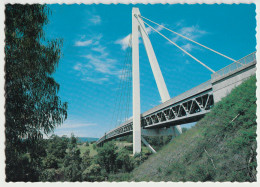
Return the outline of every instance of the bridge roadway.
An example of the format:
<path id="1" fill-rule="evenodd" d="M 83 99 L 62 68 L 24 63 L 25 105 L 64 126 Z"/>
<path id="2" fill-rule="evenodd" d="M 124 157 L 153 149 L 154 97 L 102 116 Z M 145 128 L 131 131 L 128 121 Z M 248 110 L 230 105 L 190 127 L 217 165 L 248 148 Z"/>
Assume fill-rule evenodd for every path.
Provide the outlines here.
<path id="1" fill-rule="evenodd" d="M 255 73 L 256 69 L 255 65 L 256 63 L 255 52 L 227 66 L 222 69 L 211 75 L 211 79 L 169 100 L 141 114 L 141 119 L 142 135 L 145 135 L 146 129 L 158 129 L 167 128 L 171 126 L 179 125 L 197 121 L 201 119 L 206 113 L 210 112 L 210 109 L 214 106 L 214 102 L 218 102 L 221 98 L 226 96 L 234 87 L 242 83 L 246 79 Z M 98 145 L 108 140 L 127 135 L 132 133 L 133 128 L 132 119 L 129 120 L 112 130 L 108 132 L 96 142 Z"/>

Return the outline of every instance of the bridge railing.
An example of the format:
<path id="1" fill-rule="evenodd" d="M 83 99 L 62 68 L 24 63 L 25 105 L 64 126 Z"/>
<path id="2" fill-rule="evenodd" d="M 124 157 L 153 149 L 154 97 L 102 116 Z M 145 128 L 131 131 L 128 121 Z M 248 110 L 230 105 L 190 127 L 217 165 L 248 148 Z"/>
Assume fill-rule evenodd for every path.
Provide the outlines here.
<path id="1" fill-rule="evenodd" d="M 211 75 L 211 79 L 213 80 L 217 78 L 227 74 L 238 69 L 239 68 L 245 65 L 255 61 L 256 59 L 256 52 L 254 52 L 250 54 L 235 62 L 234 62 L 231 64 L 223 68 L 216 72 Z"/>

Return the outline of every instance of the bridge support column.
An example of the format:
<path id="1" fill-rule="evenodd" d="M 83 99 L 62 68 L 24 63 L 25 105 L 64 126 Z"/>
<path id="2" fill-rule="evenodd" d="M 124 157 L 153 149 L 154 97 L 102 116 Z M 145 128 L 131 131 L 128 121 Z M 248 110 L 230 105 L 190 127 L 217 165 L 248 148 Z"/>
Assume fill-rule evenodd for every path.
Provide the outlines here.
<path id="1" fill-rule="evenodd" d="M 169 94 L 163 77 L 156 57 L 154 51 L 144 24 L 142 20 L 139 16 L 141 15 L 138 8 L 133 8 L 132 11 L 132 72 L 133 94 L 133 154 L 140 153 L 141 151 L 141 126 L 140 103 L 140 86 L 139 63 L 139 32 L 140 32 L 149 60 L 152 70 L 156 83 L 158 89 L 161 97 L 162 102 L 165 102 L 171 98 Z M 176 131 L 176 134 L 181 133 L 181 127 L 177 126 L 174 130 Z"/>
<path id="2" fill-rule="evenodd" d="M 156 82 L 157 88 L 158 88 L 162 103 L 166 102 L 166 101 L 170 100 L 170 96 L 166 85 L 161 71 L 154 51 L 152 45 L 145 27 L 144 23 L 140 17 L 137 16 L 141 14 L 140 13 L 138 10 L 139 13 L 136 17 L 137 21 L 138 19 L 139 27 L 142 39 L 144 43 L 145 48 L 147 53 L 152 71 Z M 175 134 L 181 134 L 182 132 L 180 125 L 176 125 L 178 126 L 174 127 Z"/>
<path id="3" fill-rule="evenodd" d="M 140 84 L 139 65 L 139 34 L 138 36 L 139 25 L 137 20 L 135 16 L 140 14 L 138 8 L 133 8 L 132 11 L 132 68 L 133 96 L 133 154 L 137 154 L 141 152 L 141 126 L 140 105 Z"/>

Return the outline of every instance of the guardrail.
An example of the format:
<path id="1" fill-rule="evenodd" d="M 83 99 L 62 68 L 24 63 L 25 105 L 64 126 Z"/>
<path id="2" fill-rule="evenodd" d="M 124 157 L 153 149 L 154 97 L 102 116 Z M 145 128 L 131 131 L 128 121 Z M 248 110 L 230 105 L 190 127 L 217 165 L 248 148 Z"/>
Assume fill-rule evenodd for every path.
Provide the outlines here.
<path id="1" fill-rule="evenodd" d="M 245 65 L 255 61 L 256 59 L 256 52 L 254 52 L 250 54 L 235 62 L 234 62 L 231 64 L 219 70 L 211 75 L 211 79 L 213 80 L 219 77 L 227 74 L 240 68 L 241 67 L 243 67 Z"/>

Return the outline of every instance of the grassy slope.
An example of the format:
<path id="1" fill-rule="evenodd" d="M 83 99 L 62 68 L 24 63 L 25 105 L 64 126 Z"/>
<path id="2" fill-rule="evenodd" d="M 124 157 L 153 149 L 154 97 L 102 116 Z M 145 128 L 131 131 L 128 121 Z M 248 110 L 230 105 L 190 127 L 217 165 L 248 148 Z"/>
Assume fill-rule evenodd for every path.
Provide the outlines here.
<path id="1" fill-rule="evenodd" d="M 157 154 L 150 156 L 148 160 L 135 169 L 128 177 L 132 181 L 255 181 L 256 171 L 256 118 L 255 77 L 252 77 L 234 90 L 225 98 L 221 102 L 217 103 L 210 113 L 189 130 L 164 147 Z"/>
<path id="2" fill-rule="evenodd" d="M 93 148 L 93 144 L 89 144 L 89 146 L 87 146 L 84 144 L 80 145 L 78 145 L 78 147 L 80 150 L 81 155 L 80 153 L 81 157 L 82 157 L 86 151 L 86 150 L 90 150 L 90 156 L 92 157 L 96 155 L 97 155 L 97 151 L 94 149 Z"/>

